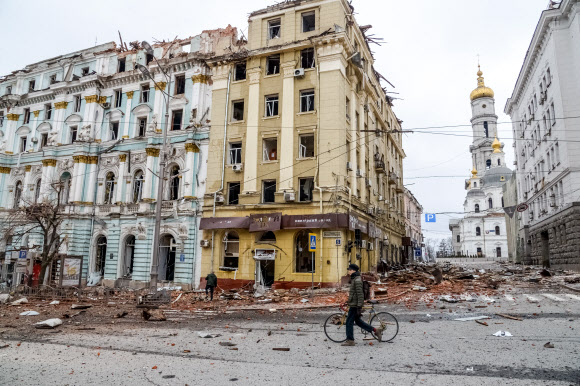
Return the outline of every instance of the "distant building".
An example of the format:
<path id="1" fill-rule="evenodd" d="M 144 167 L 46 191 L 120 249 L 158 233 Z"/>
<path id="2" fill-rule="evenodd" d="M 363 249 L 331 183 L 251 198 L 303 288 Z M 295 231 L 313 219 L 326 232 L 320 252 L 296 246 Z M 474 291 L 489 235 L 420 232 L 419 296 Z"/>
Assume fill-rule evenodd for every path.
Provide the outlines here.
<path id="1" fill-rule="evenodd" d="M 409 245 L 405 246 L 405 255 L 407 262 L 422 261 L 426 258 L 422 255 L 419 257 L 414 255 L 416 250 L 422 250 L 423 241 L 422 226 L 422 218 L 423 208 L 410 190 L 405 187 L 404 203 L 406 236 L 406 240 Z"/>
<path id="2" fill-rule="evenodd" d="M 512 95 L 507 101 L 504 112 L 512 118 L 515 150 L 518 202 L 528 204 L 530 208 L 521 214 L 521 221 L 516 237 L 526 263 L 533 262 L 565 269 L 580 269 L 580 229 L 577 225 L 580 221 L 580 143 L 577 138 L 580 128 L 580 0 L 564 0 L 558 4 L 550 1 L 550 7 L 542 13 L 529 47 Z"/>
<path id="3" fill-rule="evenodd" d="M 520 225 L 521 214 L 517 210 L 518 203 L 517 184 L 517 175 L 515 171 L 502 188 L 502 191 L 505 207 L 510 209 L 506 209 L 506 214 L 505 214 L 508 245 L 508 254 L 510 262 L 518 263 L 522 263 L 522 251 L 519 245 L 517 236 Z"/>
<path id="4" fill-rule="evenodd" d="M 508 251 L 505 220 L 503 206 L 503 197 L 502 186 L 510 177 L 512 172 L 505 164 L 504 144 L 499 142 L 497 135 L 497 116 L 495 112 L 494 90 L 485 86 L 483 74 L 479 69 L 477 81 L 478 86 L 470 95 L 472 111 L 473 142 L 469 149 L 472 154 L 473 169 L 471 178 L 465 181 L 465 187 L 467 195 L 464 205 L 464 218 L 450 221 L 449 227 L 452 232 L 454 253 L 458 255 L 497 257 L 507 257 Z"/>

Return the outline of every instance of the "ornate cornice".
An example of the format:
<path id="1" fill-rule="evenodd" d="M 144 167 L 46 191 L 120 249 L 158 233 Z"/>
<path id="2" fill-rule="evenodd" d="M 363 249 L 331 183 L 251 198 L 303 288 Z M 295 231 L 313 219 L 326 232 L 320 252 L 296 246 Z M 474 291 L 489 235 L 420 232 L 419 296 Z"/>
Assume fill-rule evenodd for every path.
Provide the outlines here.
<path id="1" fill-rule="evenodd" d="M 73 159 L 73 163 L 80 163 L 80 157 L 82 156 L 77 155 L 72 157 Z"/>
<path id="2" fill-rule="evenodd" d="M 210 78 L 209 76 L 201 74 L 197 75 L 195 75 L 191 77 L 192 80 L 194 84 L 197 83 L 201 83 L 206 84 L 209 82 Z"/>
<path id="3" fill-rule="evenodd" d="M 56 159 L 46 159 L 42 160 L 43 167 L 48 167 L 53 166 L 51 167 L 56 167 L 57 161 Z"/>
<path id="4" fill-rule="evenodd" d="M 125 94 L 127 95 L 127 99 L 132 99 L 134 94 L 134 91 L 129 91 Z"/>
<path id="5" fill-rule="evenodd" d="M 7 114 L 6 117 L 8 121 L 18 121 L 20 114 Z"/>
<path id="6" fill-rule="evenodd" d="M 186 142 L 185 147 L 186 152 L 192 152 L 197 153 L 199 152 L 199 148 L 193 143 L 187 143 Z"/>
<path id="7" fill-rule="evenodd" d="M 96 95 L 91 95 L 89 96 L 85 96 L 85 100 L 87 104 L 92 103 L 96 103 L 98 98 L 98 96 Z"/>
<path id="8" fill-rule="evenodd" d="M 11 168 L 9 167 L 0 167 L 0 173 L 3 174 L 10 174 L 11 172 Z"/>
<path id="9" fill-rule="evenodd" d="M 156 82 L 155 86 L 155 90 L 159 90 L 161 91 L 165 90 L 167 83 L 165 82 Z"/>
<path id="10" fill-rule="evenodd" d="M 81 156 L 78 156 L 79 161 L 77 162 L 82 163 L 86 163 L 84 164 L 88 163 L 88 156 L 83 155 L 79 155 Z"/>
<path id="11" fill-rule="evenodd" d="M 55 101 L 54 106 L 56 110 L 61 109 L 66 109 L 69 102 L 63 101 L 61 102 L 56 102 Z"/>
<path id="12" fill-rule="evenodd" d="M 119 161 L 122 162 L 126 162 L 127 158 L 127 154 L 120 154 L 119 157 Z"/>
<path id="13" fill-rule="evenodd" d="M 160 151 L 160 149 L 154 148 L 145 148 L 147 156 L 158 157 L 159 157 Z"/>

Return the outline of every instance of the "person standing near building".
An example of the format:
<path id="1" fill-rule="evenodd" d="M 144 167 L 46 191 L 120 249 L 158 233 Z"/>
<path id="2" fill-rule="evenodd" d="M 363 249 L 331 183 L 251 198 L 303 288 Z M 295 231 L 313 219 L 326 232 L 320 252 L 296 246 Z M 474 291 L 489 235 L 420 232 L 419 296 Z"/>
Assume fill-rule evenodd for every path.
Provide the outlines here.
<path id="1" fill-rule="evenodd" d="M 359 271 L 359 267 L 355 264 L 350 264 L 347 269 L 347 273 L 351 276 L 349 296 L 347 304 L 349 306 L 349 310 L 346 322 L 346 331 L 347 339 L 341 346 L 355 346 L 354 335 L 354 323 L 365 331 L 373 332 L 380 342 L 382 339 L 383 328 L 374 328 L 361 320 L 362 310 L 364 303 L 364 299 L 363 282 Z"/>
<path id="2" fill-rule="evenodd" d="M 217 286 L 217 277 L 212 270 L 206 277 L 206 285 L 205 289 L 206 297 L 207 299 L 208 291 L 210 292 L 210 300 L 213 301 L 214 288 Z"/>

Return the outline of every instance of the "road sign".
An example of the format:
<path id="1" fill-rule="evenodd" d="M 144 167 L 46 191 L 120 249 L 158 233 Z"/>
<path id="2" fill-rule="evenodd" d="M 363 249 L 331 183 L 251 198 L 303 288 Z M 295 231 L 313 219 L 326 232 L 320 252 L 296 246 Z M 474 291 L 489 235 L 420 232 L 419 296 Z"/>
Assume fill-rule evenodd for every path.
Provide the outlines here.
<path id="1" fill-rule="evenodd" d="M 18 252 L 20 253 L 19 254 L 18 258 L 21 259 L 26 259 L 27 257 L 27 252 L 26 250 L 22 250 Z"/>
<path id="2" fill-rule="evenodd" d="M 338 238 L 336 239 L 335 240 L 335 245 L 337 246 L 341 246 L 341 240 L 342 239 Z"/>
<path id="3" fill-rule="evenodd" d="M 179 262 L 180 260 L 180 262 L 184 262 L 185 260 L 185 254 L 180 254 Z"/>
<path id="4" fill-rule="evenodd" d="M 517 211 L 521 213 L 527 210 L 530 207 L 525 203 L 523 203 L 517 206 Z"/>
<path id="5" fill-rule="evenodd" d="M 316 251 L 316 243 L 317 245 L 316 235 L 311 233 L 309 235 L 309 251 L 312 252 Z"/>
<path id="6" fill-rule="evenodd" d="M 436 214 L 427 214 L 429 213 L 425 214 L 425 222 L 430 223 L 430 222 L 435 223 L 436 221 Z"/>
<path id="7" fill-rule="evenodd" d="M 415 257 L 421 257 L 421 250 L 420 248 L 416 248 L 415 251 Z"/>

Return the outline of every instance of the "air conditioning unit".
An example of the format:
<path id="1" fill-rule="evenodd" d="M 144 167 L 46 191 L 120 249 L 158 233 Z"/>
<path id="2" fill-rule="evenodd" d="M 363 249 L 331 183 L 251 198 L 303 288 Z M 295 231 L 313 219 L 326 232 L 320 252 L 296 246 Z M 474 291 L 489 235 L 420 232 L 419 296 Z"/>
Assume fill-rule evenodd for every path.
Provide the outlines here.
<path id="1" fill-rule="evenodd" d="M 295 192 L 291 191 L 287 192 L 284 192 L 284 201 L 287 202 L 294 202 L 295 200 Z"/>
<path id="2" fill-rule="evenodd" d="M 369 206 L 367 209 L 367 213 L 373 215 L 375 212 L 375 208 L 373 206 Z"/>
<path id="3" fill-rule="evenodd" d="M 106 103 L 102 103 L 101 105 L 103 108 L 104 109 L 110 109 L 111 105 L 109 102 L 104 102 Z"/>
<path id="4" fill-rule="evenodd" d="M 299 68 L 294 70 L 294 77 L 304 77 L 305 73 L 305 72 L 304 68 Z"/>
<path id="5" fill-rule="evenodd" d="M 356 172 L 356 177 L 362 177 L 362 171 L 359 169 L 357 169 Z"/>
<path id="6" fill-rule="evenodd" d="M 221 204 L 225 203 L 225 197 L 222 195 L 217 195 L 215 198 L 216 205 L 217 204 Z"/>
<path id="7" fill-rule="evenodd" d="M 348 171 L 352 171 L 353 169 L 352 164 L 351 162 L 347 162 L 346 166 L 347 170 Z"/>
<path id="8" fill-rule="evenodd" d="M 379 195 L 378 201 L 384 201 L 384 197 L 381 195 Z"/>
<path id="9" fill-rule="evenodd" d="M 31 140 L 31 142 L 35 144 L 36 142 L 37 144 L 38 140 L 36 137 L 32 137 Z"/>
<path id="10" fill-rule="evenodd" d="M 237 173 L 242 172 L 243 170 L 243 164 L 235 164 L 232 166 L 232 170 Z"/>
<path id="11" fill-rule="evenodd" d="M 210 247 L 210 241 L 206 239 L 202 239 L 201 241 L 200 239 L 200 246 L 204 248 L 206 248 Z"/>
<path id="12" fill-rule="evenodd" d="M 361 249 L 367 249 L 367 242 L 366 240 L 362 240 L 360 241 Z"/>
<path id="13" fill-rule="evenodd" d="M 554 207 L 553 208 L 557 206 L 555 203 L 551 203 L 550 206 L 550 207 Z"/>
<path id="14" fill-rule="evenodd" d="M 369 241 L 367 248 L 370 251 L 374 250 L 374 243 L 370 242 Z"/>
<path id="15" fill-rule="evenodd" d="M 366 187 L 372 187 L 372 182 L 369 178 L 365 178 L 365 181 Z"/>

